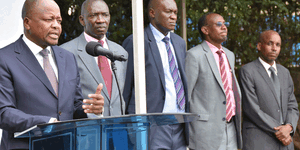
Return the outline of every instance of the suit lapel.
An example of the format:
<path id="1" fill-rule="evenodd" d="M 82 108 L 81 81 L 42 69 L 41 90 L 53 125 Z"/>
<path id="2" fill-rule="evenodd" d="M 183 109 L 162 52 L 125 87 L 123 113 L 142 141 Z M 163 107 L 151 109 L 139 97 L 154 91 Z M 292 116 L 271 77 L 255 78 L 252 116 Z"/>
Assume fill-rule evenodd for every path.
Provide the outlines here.
<path id="1" fill-rule="evenodd" d="M 18 56 L 17 54 L 17 59 L 33 73 L 48 89 L 55 97 L 57 97 L 52 86 L 43 69 L 42 68 L 34 55 L 22 39 L 22 36 L 18 41 L 19 45 L 16 46 L 15 53 L 19 54 Z"/>
<path id="2" fill-rule="evenodd" d="M 64 80 L 65 74 L 65 69 L 66 65 L 65 61 L 64 56 L 61 49 L 59 49 L 54 46 L 50 47 L 52 48 L 53 52 L 57 67 L 58 71 L 59 87 L 58 85 L 59 90 L 58 88 L 58 94 L 59 96 L 62 92 L 64 87 L 61 85 L 65 85 L 62 83 L 66 80 Z"/>
<path id="3" fill-rule="evenodd" d="M 280 104 L 278 102 L 277 97 L 274 86 L 271 80 L 271 79 L 263 66 L 258 59 L 255 61 L 257 68 L 258 66 L 258 71 L 266 82 L 273 94 L 274 98 L 274 99 L 280 108 Z"/>
<path id="4" fill-rule="evenodd" d="M 208 62 L 209 62 L 209 66 L 211 69 L 217 81 L 222 89 L 225 95 L 225 92 L 222 81 L 220 73 L 218 69 L 217 62 L 216 64 L 215 58 L 209 47 L 206 42 L 204 42 L 201 44 L 203 48 L 203 50 L 207 53 L 205 54 Z"/>
<path id="5" fill-rule="evenodd" d="M 112 79 L 112 87 L 111 96 L 111 100 L 120 100 L 117 98 L 119 95 L 119 93 L 116 81 L 116 78 L 112 70 L 113 81 Z M 122 66 L 121 67 L 121 62 L 117 61 L 115 61 L 115 67 L 117 68 L 116 72 L 116 76 L 119 77 L 121 77 L 122 76 L 120 70 Z M 111 51 L 115 54 L 118 54 L 117 48 L 114 47 L 112 43 L 111 45 L 111 41 L 107 39 L 107 43 L 110 51 Z"/>
<path id="6" fill-rule="evenodd" d="M 282 71 L 281 67 L 278 67 L 277 63 L 276 65 L 277 69 L 277 73 L 280 83 L 280 99 L 281 105 L 280 105 L 282 108 L 282 113 L 285 114 L 287 113 L 285 112 L 287 109 L 287 105 L 283 105 L 286 104 L 287 104 L 289 103 L 283 100 L 287 100 L 282 98 L 284 97 L 282 96 L 286 97 L 282 94 L 287 94 L 282 92 L 284 91 L 281 90 L 285 89 L 283 81 L 287 81 L 284 79 L 283 69 Z M 285 119 L 284 115 L 283 118 L 284 119 Z"/>
<path id="7" fill-rule="evenodd" d="M 155 62 L 158 73 L 163 87 L 165 88 L 165 81 L 164 72 L 162 64 L 161 58 L 157 44 L 153 34 L 150 28 L 150 26 L 149 26 L 145 29 L 146 35 L 144 36 L 146 36 L 149 42 L 150 43 L 145 43 L 145 47 L 149 46 L 150 47 L 149 49 L 151 52 L 153 56 L 153 58 Z M 150 45 L 146 45 L 146 44 L 148 44 Z M 144 53 L 147 54 L 147 52 Z"/>
<path id="8" fill-rule="evenodd" d="M 95 81 L 97 84 L 102 83 L 105 85 L 105 83 L 101 73 L 97 64 L 94 57 L 87 54 L 86 49 L 85 51 L 85 47 L 87 43 L 87 42 L 84 36 L 84 33 L 82 33 L 79 38 L 78 43 L 78 56 L 84 65 L 92 76 Z M 107 98 L 108 99 L 110 99 L 109 96 L 106 86 L 103 86 L 103 87 L 102 91 Z"/>

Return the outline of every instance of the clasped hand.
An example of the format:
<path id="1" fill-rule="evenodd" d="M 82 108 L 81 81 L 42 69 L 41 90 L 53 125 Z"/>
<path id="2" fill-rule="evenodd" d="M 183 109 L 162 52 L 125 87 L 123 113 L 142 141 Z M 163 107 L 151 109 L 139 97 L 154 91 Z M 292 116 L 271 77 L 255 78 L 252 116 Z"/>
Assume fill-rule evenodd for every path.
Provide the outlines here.
<path id="1" fill-rule="evenodd" d="M 280 140 L 283 144 L 283 145 L 287 146 L 288 145 L 292 142 L 292 136 L 291 138 L 290 133 L 292 130 L 292 126 L 288 124 L 284 125 L 283 125 L 276 127 L 273 128 L 278 131 L 275 134 L 278 140 Z"/>
<path id="2" fill-rule="evenodd" d="M 84 103 L 89 105 L 82 105 L 82 109 L 83 108 L 85 113 L 95 113 L 93 114 L 98 115 L 102 113 L 104 104 L 104 98 L 101 94 L 102 89 L 104 84 L 100 83 L 97 88 L 95 94 L 89 94 L 88 97 L 92 99 L 84 99 L 83 102 Z"/>

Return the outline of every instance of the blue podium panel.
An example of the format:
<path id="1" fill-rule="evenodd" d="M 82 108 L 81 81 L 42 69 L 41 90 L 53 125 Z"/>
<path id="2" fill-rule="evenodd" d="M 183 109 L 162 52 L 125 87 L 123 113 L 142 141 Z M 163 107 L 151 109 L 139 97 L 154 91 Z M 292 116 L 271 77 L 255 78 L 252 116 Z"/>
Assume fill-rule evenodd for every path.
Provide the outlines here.
<path id="1" fill-rule="evenodd" d="M 196 114 L 184 113 L 166 114 L 168 113 L 156 113 L 154 114 L 128 115 L 113 117 L 107 117 L 88 119 L 73 120 L 54 123 L 37 125 L 20 133 L 15 133 L 15 138 L 29 138 L 29 149 L 32 150 L 117 150 L 148 150 L 148 133 L 150 125 L 154 124 L 159 125 L 175 124 L 189 122 L 193 121 L 197 116 Z"/>

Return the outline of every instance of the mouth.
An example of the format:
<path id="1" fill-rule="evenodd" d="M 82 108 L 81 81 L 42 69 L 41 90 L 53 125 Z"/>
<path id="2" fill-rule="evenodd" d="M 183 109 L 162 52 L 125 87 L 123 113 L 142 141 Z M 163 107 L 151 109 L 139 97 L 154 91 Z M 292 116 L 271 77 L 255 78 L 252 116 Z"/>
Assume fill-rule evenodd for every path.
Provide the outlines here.
<path id="1" fill-rule="evenodd" d="M 49 35 L 50 38 L 55 39 L 59 39 L 59 36 L 60 34 L 56 32 L 50 32 Z"/>

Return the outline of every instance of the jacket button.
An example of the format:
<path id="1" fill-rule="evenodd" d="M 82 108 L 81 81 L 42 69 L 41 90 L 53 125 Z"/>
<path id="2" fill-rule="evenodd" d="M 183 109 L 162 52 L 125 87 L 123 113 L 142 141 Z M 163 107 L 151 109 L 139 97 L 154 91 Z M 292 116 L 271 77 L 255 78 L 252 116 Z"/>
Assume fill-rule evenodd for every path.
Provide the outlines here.
<path id="1" fill-rule="evenodd" d="M 226 103 L 226 101 L 223 101 L 224 106 Z"/>
<path id="2" fill-rule="evenodd" d="M 226 120 L 225 117 L 221 120 L 224 121 Z"/>
<path id="3" fill-rule="evenodd" d="M 63 113 L 60 111 L 57 113 L 60 115 Z"/>

